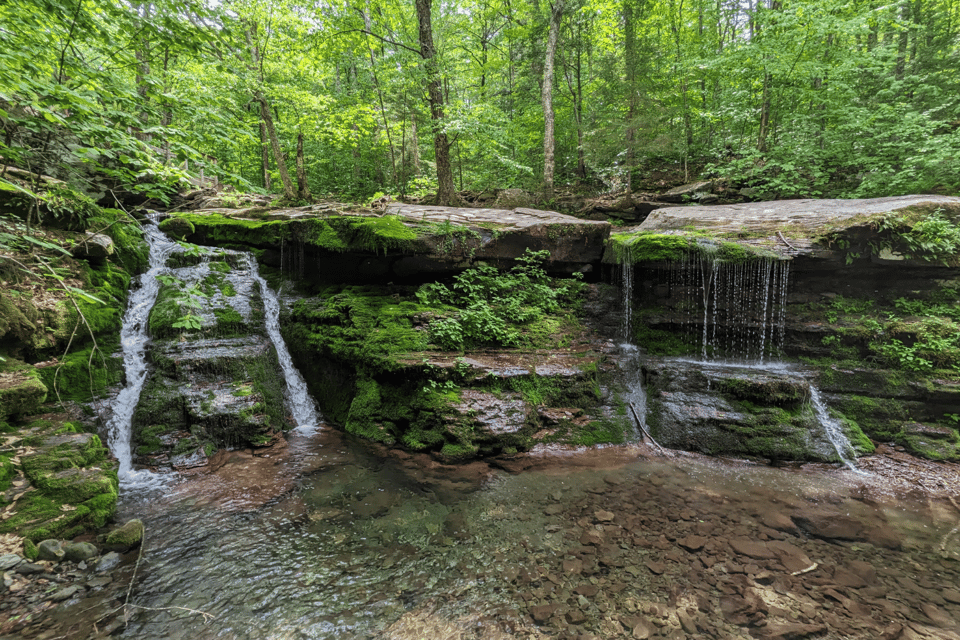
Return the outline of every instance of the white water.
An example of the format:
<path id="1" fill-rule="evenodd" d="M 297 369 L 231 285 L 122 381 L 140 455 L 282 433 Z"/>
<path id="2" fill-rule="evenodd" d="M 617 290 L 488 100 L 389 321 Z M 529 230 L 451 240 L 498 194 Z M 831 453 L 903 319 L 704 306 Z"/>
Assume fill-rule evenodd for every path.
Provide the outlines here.
<path id="1" fill-rule="evenodd" d="M 163 487 L 168 477 L 143 469 L 133 470 L 131 450 L 131 421 L 148 374 L 145 352 L 145 347 L 149 340 L 148 331 L 149 314 L 156 300 L 160 286 L 155 277 L 166 270 L 165 263 L 168 255 L 180 247 L 159 230 L 152 218 L 144 226 L 144 233 L 149 246 L 149 269 L 137 278 L 139 286 L 130 293 L 128 308 L 124 315 L 121 330 L 121 345 L 124 363 L 126 385 L 112 402 L 112 414 L 107 426 L 108 446 L 119 461 L 118 475 L 122 488 L 144 490 Z"/>
<path id="2" fill-rule="evenodd" d="M 829 413 L 826 406 L 821 397 L 818 388 L 810 384 L 811 402 L 816 415 L 827 437 L 830 441 L 844 465 L 854 471 L 859 471 L 853 462 L 847 457 L 846 452 L 852 452 L 853 448 L 849 440 L 844 433 L 839 421 L 832 417 Z"/>
<path id="3" fill-rule="evenodd" d="M 170 271 L 165 265 L 171 253 L 182 251 L 181 247 L 161 232 L 153 219 L 144 224 L 144 234 L 149 246 L 149 269 L 137 278 L 138 286 L 131 292 L 121 329 L 121 345 L 123 356 L 126 384 L 113 401 L 111 416 L 107 425 L 108 445 L 119 462 L 118 476 L 122 487 L 127 490 L 144 491 L 163 488 L 171 478 L 171 474 L 158 474 L 146 469 L 133 469 L 131 445 L 132 419 L 149 373 L 146 355 L 146 347 L 150 339 L 148 333 L 149 314 L 156 301 L 160 286 L 157 276 Z M 320 421 L 315 404 L 308 392 L 305 381 L 293 365 L 287 348 L 279 330 L 279 302 L 275 294 L 259 274 L 255 260 L 246 253 L 251 275 L 260 288 L 265 310 L 265 320 L 267 332 L 276 349 L 286 384 L 290 410 L 299 430 L 315 430 Z M 196 268 L 206 268 L 206 261 Z"/>
<path id="4" fill-rule="evenodd" d="M 293 364 L 287 347 L 280 333 L 279 322 L 280 303 L 276 295 L 260 275 L 255 259 L 248 254 L 250 272 L 259 285 L 264 304 L 266 328 L 269 336 L 275 347 L 287 387 L 289 404 L 293 419 L 300 430 L 316 429 L 320 421 L 314 400 L 309 394 L 305 380 Z"/>

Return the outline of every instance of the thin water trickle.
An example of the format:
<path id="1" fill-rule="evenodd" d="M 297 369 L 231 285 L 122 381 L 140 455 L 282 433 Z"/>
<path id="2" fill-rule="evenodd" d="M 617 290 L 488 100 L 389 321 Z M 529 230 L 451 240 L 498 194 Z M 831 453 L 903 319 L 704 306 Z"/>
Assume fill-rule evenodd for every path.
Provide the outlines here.
<path id="1" fill-rule="evenodd" d="M 847 455 L 847 452 L 853 452 L 853 448 L 849 440 L 844 433 L 839 421 L 831 416 L 817 388 L 812 383 L 810 386 L 811 404 L 825 434 L 835 449 L 842 463 L 851 470 L 856 472 L 861 473 Z"/>
<path id="2" fill-rule="evenodd" d="M 277 351 L 278 359 L 286 381 L 289 405 L 293 419 L 299 429 L 315 429 L 321 422 L 317 412 L 316 404 L 310 395 L 305 380 L 293 364 L 289 351 L 280 333 L 279 319 L 280 303 L 276 294 L 259 274 L 257 264 L 252 255 L 246 254 L 251 274 L 259 285 L 265 309 L 265 320 L 267 332 Z"/>

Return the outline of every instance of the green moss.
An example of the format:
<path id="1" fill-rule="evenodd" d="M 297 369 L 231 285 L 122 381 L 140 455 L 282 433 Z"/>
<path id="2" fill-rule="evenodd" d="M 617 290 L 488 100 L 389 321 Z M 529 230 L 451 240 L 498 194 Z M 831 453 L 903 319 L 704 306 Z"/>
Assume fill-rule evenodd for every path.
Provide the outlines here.
<path id="1" fill-rule="evenodd" d="M 40 371 L 30 365 L 7 357 L 0 365 L 0 420 L 10 417 L 16 417 L 34 412 L 46 399 L 48 390 L 47 386 L 43 383 Z"/>
<path id="2" fill-rule="evenodd" d="M 745 379 L 735 379 L 725 378 L 717 381 L 717 389 L 722 393 L 728 394 L 734 398 L 766 406 L 789 407 L 798 407 L 810 400 L 810 391 L 808 386 L 805 382 L 799 381 L 794 382 L 778 378 L 772 379 L 753 378 Z"/>
<path id="3" fill-rule="evenodd" d="M 26 537 L 23 544 L 23 554 L 26 559 L 33 561 L 37 559 L 39 555 L 39 551 L 37 545 L 33 541 Z"/>
<path id="4" fill-rule="evenodd" d="M 708 257 L 721 262 L 736 263 L 768 259 L 778 259 L 779 255 L 771 251 L 754 246 L 712 239 L 696 231 L 681 233 L 654 233 L 646 231 L 613 233 L 608 241 L 608 254 L 604 260 L 618 264 L 632 264 L 648 262 L 676 262 L 698 255 Z"/>
<path id="5" fill-rule="evenodd" d="M 170 217 L 160 222 L 158 226 L 161 231 L 178 240 L 184 240 L 195 232 L 195 227 L 190 221 L 181 217 Z"/>
<path id="6" fill-rule="evenodd" d="M 49 390 L 49 395 L 54 398 L 58 397 L 63 400 L 85 401 L 97 396 L 106 388 L 117 384 L 122 380 L 123 372 L 122 358 L 105 355 L 113 345 L 102 343 L 100 351 L 94 352 L 92 347 L 64 355 L 58 365 L 39 369 L 41 379 Z"/>

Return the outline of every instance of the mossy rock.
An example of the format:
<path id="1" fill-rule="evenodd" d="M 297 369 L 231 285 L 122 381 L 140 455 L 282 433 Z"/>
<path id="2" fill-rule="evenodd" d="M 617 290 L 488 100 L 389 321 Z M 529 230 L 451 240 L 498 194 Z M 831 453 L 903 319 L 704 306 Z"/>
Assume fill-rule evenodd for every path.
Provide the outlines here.
<path id="1" fill-rule="evenodd" d="M 105 548 L 109 550 L 127 550 L 139 546 L 142 542 L 145 531 L 144 523 L 139 519 L 132 519 L 120 527 L 110 532 L 104 536 L 103 541 Z"/>
<path id="2" fill-rule="evenodd" d="M 161 231 L 178 240 L 184 240 L 189 236 L 195 233 L 195 226 L 188 220 L 181 217 L 169 217 L 160 222 L 158 226 Z"/>
<path id="3" fill-rule="evenodd" d="M 46 385 L 42 382 L 40 374 L 33 366 L 11 359 L 0 363 L 0 420 L 14 418 L 34 412 L 45 401 L 48 390 Z"/>
<path id="4" fill-rule="evenodd" d="M 904 427 L 902 440 L 907 449 L 915 454 L 932 460 L 951 461 L 960 461 L 960 434 L 958 430 L 950 427 L 920 423 L 907 423 Z"/>

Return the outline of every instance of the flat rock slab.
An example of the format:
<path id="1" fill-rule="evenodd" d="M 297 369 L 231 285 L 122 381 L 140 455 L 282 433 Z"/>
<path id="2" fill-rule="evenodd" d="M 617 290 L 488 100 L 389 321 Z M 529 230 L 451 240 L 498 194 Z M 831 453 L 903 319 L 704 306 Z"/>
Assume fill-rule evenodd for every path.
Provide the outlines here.
<path id="1" fill-rule="evenodd" d="M 526 208 L 506 209 L 464 208 L 421 205 L 389 204 L 385 213 L 418 222 L 449 222 L 465 226 L 481 224 L 492 224 L 501 227 L 509 227 L 520 229 L 547 224 L 563 224 L 608 227 L 609 223 L 602 221 L 585 220 L 556 212 Z"/>
<path id="2" fill-rule="evenodd" d="M 641 225 L 624 231 L 642 231 L 655 232 L 674 231 L 692 227 L 717 234 L 764 234 L 748 243 L 762 245 L 778 245 L 783 253 L 806 253 L 812 248 L 811 236 L 823 232 L 825 225 L 847 222 L 855 223 L 857 218 L 894 211 L 921 204 L 960 206 L 960 198 L 930 195 L 905 196 L 856 200 L 822 199 L 790 200 L 724 205 L 670 207 L 653 210 Z M 777 232 L 784 234 L 794 250 L 776 236 Z"/>

